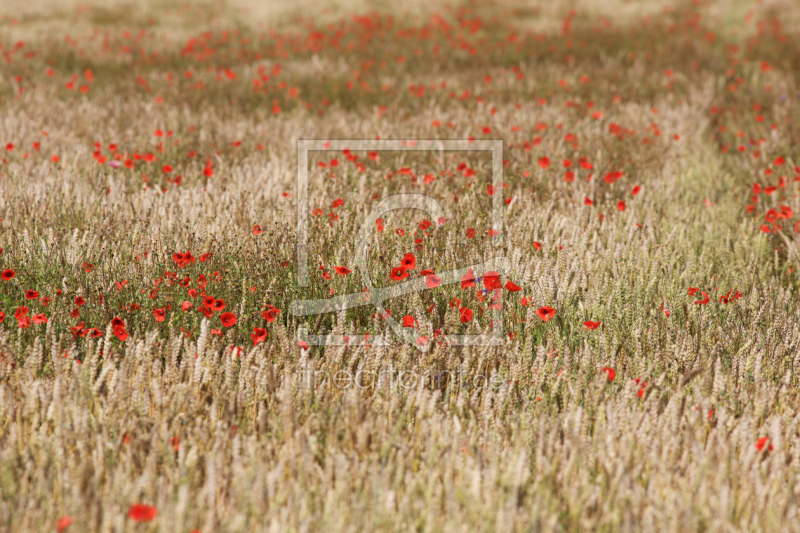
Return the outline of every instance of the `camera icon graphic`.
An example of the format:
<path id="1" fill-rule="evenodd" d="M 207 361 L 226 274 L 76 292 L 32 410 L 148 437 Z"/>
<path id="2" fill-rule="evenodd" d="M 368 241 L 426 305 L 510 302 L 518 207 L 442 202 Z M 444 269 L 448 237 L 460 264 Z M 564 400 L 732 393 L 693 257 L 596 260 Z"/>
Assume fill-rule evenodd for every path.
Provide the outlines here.
<path id="1" fill-rule="evenodd" d="M 371 306 L 384 318 L 396 337 L 424 352 L 429 349 L 431 343 L 421 342 L 418 330 L 414 327 L 404 327 L 387 313 L 383 303 L 388 299 L 427 290 L 426 279 L 422 277 L 386 288 L 373 287 L 367 267 L 367 255 L 377 221 L 392 211 L 403 209 L 421 210 L 442 227 L 447 225 L 446 213 L 437 200 L 424 194 L 396 194 L 382 199 L 363 221 L 355 237 L 355 267 L 359 272 L 365 291 L 323 299 L 295 300 L 290 303 L 289 313 L 298 317 L 326 314 L 363 306 Z M 499 191 L 503 182 L 503 140 L 299 140 L 296 193 L 298 283 L 300 287 L 309 287 L 308 255 L 309 173 L 309 153 L 313 151 L 411 151 L 430 152 L 475 151 L 491 152 L 492 187 Z M 471 270 L 477 279 L 487 273 L 501 276 L 508 266 L 502 253 L 503 237 L 503 207 L 501 195 L 494 194 L 492 198 L 489 220 L 491 224 L 493 257 L 482 263 L 438 274 L 442 286 L 461 282 L 464 275 Z M 503 305 L 495 305 L 491 311 L 492 326 L 488 334 L 476 335 L 445 335 L 448 345 L 498 345 L 503 343 Z M 356 345 L 369 341 L 370 346 L 393 344 L 391 337 L 352 335 L 312 335 L 302 326 L 298 331 L 299 339 L 310 345 Z"/>

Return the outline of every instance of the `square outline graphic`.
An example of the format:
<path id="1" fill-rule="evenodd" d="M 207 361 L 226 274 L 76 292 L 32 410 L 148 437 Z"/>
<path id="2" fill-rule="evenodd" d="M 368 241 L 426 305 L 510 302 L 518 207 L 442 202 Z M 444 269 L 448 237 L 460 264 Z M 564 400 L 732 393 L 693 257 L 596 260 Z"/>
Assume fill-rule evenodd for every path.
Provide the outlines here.
<path id="1" fill-rule="evenodd" d="M 398 140 L 328 140 L 298 139 L 296 204 L 298 283 L 299 287 L 309 287 L 308 264 L 308 211 L 309 151 L 342 151 L 348 149 L 352 151 L 419 151 L 432 152 L 461 151 L 489 151 L 492 155 L 492 185 L 495 191 L 501 191 L 503 180 L 503 140 L 418 140 L 414 139 Z M 298 332 L 302 340 L 314 345 L 358 345 L 372 341 L 368 346 L 390 345 L 392 341 L 379 336 L 345 335 L 308 335 L 303 327 Z M 463 335 L 445 336 L 451 345 L 497 345 L 502 343 L 503 310 L 501 306 L 492 312 L 493 327 L 491 335 Z M 493 248 L 503 247 L 503 216 L 502 195 L 493 193 L 491 208 L 491 228 L 498 232 L 492 239 Z M 473 267 L 496 268 L 502 276 L 506 263 L 503 255 L 494 255 L 490 261 Z M 304 301 L 293 301 L 289 312 L 296 316 L 331 312 L 332 309 L 309 313 L 299 311 Z M 424 348 L 417 346 L 421 351 L 429 349 L 427 344 Z M 370 301 L 361 305 L 372 305 Z M 442 276 L 456 272 L 450 271 Z"/>

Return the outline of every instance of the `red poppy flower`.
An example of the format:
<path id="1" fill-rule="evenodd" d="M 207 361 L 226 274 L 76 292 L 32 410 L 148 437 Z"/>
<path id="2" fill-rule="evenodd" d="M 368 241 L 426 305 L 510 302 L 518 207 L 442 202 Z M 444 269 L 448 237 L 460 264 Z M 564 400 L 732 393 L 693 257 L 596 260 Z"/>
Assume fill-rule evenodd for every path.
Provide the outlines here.
<path id="1" fill-rule="evenodd" d="M 590 198 L 586 197 L 585 197 L 584 201 L 584 205 L 591 206 L 592 206 L 594 202 Z"/>
<path id="2" fill-rule="evenodd" d="M 408 252 L 401 261 L 401 264 L 405 269 L 410 270 L 414 269 L 416 265 L 416 259 L 414 255 Z"/>
<path id="3" fill-rule="evenodd" d="M 351 273 L 351 270 L 343 266 L 335 266 L 334 268 L 337 274 L 344 275 Z"/>
<path id="4" fill-rule="evenodd" d="M 308 345 L 305 341 L 301 340 L 298 343 L 298 345 L 301 349 L 306 350 L 308 349 Z"/>
<path id="5" fill-rule="evenodd" d="M 261 316 L 270 323 L 276 319 L 277 315 L 280 311 L 280 310 L 270 305 L 268 305 L 266 310 L 262 312 Z"/>
<path id="6" fill-rule="evenodd" d="M 8 281 L 10 280 L 15 276 L 15 272 L 11 269 L 6 269 L 0 275 L 0 279 L 1 277 L 4 281 Z"/>
<path id="7" fill-rule="evenodd" d="M 39 298 L 39 294 L 37 291 L 33 290 L 29 290 L 27 291 L 26 292 L 26 299 L 31 300 L 37 299 Z"/>
<path id="8" fill-rule="evenodd" d="M 707 304 L 710 300 L 708 294 L 703 291 L 700 291 L 704 298 L 703 300 L 694 301 L 694 304 L 699 304 L 703 305 Z"/>
<path id="9" fill-rule="evenodd" d="M 32 317 L 33 323 L 37 325 L 39 324 L 46 323 L 48 319 L 47 318 L 43 313 L 38 313 L 40 314 L 35 315 Z"/>
<path id="10" fill-rule="evenodd" d="M 462 290 L 468 287 L 475 287 L 475 278 L 472 269 L 469 269 L 462 278 L 461 284 Z"/>
<path id="11" fill-rule="evenodd" d="M 69 328 L 74 333 L 74 337 L 76 340 L 78 336 L 85 336 L 85 333 L 83 333 L 84 327 L 84 322 L 81 322 L 75 326 Z"/>
<path id="12" fill-rule="evenodd" d="M 215 312 L 221 312 L 225 307 L 225 301 L 221 299 L 214 299 L 212 303 L 208 306 Z"/>
<path id="13" fill-rule="evenodd" d="M 402 322 L 403 327 L 414 327 L 414 324 L 416 321 L 413 316 L 407 315 L 403 317 Z"/>
<path id="14" fill-rule="evenodd" d="M 633 187 L 632 192 L 633 195 L 637 195 L 640 192 L 641 188 L 639 185 L 637 185 Z"/>
<path id="15" fill-rule="evenodd" d="M 517 292 L 521 290 L 521 287 L 520 287 L 511 281 L 508 281 L 505 286 L 505 289 L 509 291 L 510 292 Z"/>
<path id="16" fill-rule="evenodd" d="M 160 309 L 156 308 L 153 312 L 154 313 L 154 317 L 157 322 L 163 322 L 165 319 L 166 311 L 165 307 Z"/>
<path id="17" fill-rule="evenodd" d="M 779 215 L 777 211 L 773 209 L 771 209 L 766 213 L 765 218 L 767 222 L 772 223 L 776 222 L 779 217 Z"/>
<path id="18" fill-rule="evenodd" d="M 58 533 L 62 533 L 72 523 L 72 519 L 69 515 L 65 515 L 58 519 L 56 523 L 57 531 Z"/>
<path id="19" fill-rule="evenodd" d="M 260 225 L 254 225 L 252 229 L 254 235 L 259 235 L 262 233 L 262 229 Z"/>
<path id="20" fill-rule="evenodd" d="M 756 447 L 758 451 L 762 451 L 769 441 L 769 437 L 764 436 L 758 439 L 756 443 Z M 769 444 L 768 448 L 769 452 L 773 450 L 773 445 Z"/>
<path id="21" fill-rule="evenodd" d="M 441 283 L 441 278 L 440 278 L 434 274 L 431 274 L 427 276 L 426 281 L 426 285 L 428 289 L 432 289 L 440 285 Z"/>
<path id="22" fill-rule="evenodd" d="M 549 158 L 545 157 L 541 157 L 539 158 L 538 159 L 538 163 L 542 169 L 547 170 L 550 166 L 550 162 Z"/>
<path id="23" fill-rule="evenodd" d="M 617 209 L 621 211 L 624 211 L 626 207 L 625 202 L 623 201 L 619 201 L 617 204 Z"/>
<path id="24" fill-rule="evenodd" d="M 524 307 L 528 305 L 531 301 L 531 299 L 527 297 L 523 297 L 520 301 L 521 305 Z"/>
<path id="25" fill-rule="evenodd" d="M 29 311 L 28 307 L 23 306 L 19 306 L 21 307 L 18 307 L 15 313 L 15 318 L 19 320 L 23 317 L 27 316 L 27 315 Z"/>
<path id="26" fill-rule="evenodd" d="M 604 367 L 603 366 L 602 371 L 606 374 L 609 381 L 613 381 L 616 373 L 614 368 L 608 367 Z"/>
<path id="27" fill-rule="evenodd" d="M 255 327 L 254 332 L 250 335 L 254 346 L 266 340 L 268 334 L 267 330 L 263 328 L 259 328 Z"/>
<path id="28" fill-rule="evenodd" d="M 469 308 L 464 307 L 459 309 L 460 319 L 461 323 L 466 323 L 472 320 L 473 316 L 473 311 Z"/>
<path id="29" fill-rule="evenodd" d="M 499 278 L 499 273 L 494 271 L 489 271 L 484 274 L 483 281 L 484 285 L 488 291 L 490 290 L 502 288 Z"/>
<path id="30" fill-rule="evenodd" d="M 91 337 L 95 337 L 95 338 L 103 335 L 102 331 L 96 328 L 91 328 L 87 330 L 86 329 L 87 334 Z"/>
<path id="31" fill-rule="evenodd" d="M 556 312 L 553 308 L 548 306 L 544 306 L 537 310 L 536 313 L 542 321 L 546 322 L 554 316 Z"/>
<path id="32" fill-rule="evenodd" d="M 542 244 L 538 242 L 534 241 L 533 244 L 534 247 L 537 251 L 541 249 L 542 248 Z"/>
<path id="33" fill-rule="evenodd" d="M 135 504 L 130 507 L 128 514 L 128 517 L 137 522 L 148 522 L 153 520 L 157 515 L 157 509 L 152 506 L 141 504 Z"/>
<path id="34" fill-rule="evenodd" d="M 584 325 L 587 329 L 593 330 L 598 328 L 601 324 L 601 322 L 586 321 L 585 320 Z"/>
<path id="35" fill-rule="evenodd" d="M 475 229 L 473 228 L 468 228 L 466 231 L 466 236 L 471 239 L 474 238 L 475 233 Z"/>
<path id="36" fill-rule="evenodd" d="M 222 324 L 226 327 L 231 327 L 236 324 L 237 320 L 236 315 L 230 312 L 227 312 L 220 315 L 220 320 L 221 318 Z"/>
<path id="37" fill-rule="evenodd" d="M 693 296 L 699 289 L 700 288 L 690 287 L 688 290 L 688 294 L 689 296 Z"/>
<path id="38" fill-rule="evenodd" d="M 390 276 L 394 281 L 399 281 L 408 277 L 409 277 L 409 274 L 403 265 L 392 269 Z"/>
<path id="39" fill-rule="evenodd" d="M 114 326 L 113 329 L 113 333 L 119 340 L 124 342 L 128 337 L 129 336 L 124 326 Z"/>
<path id="40" fill-rule="evenodd" d="M 1 324 L 4 320 L 6 315 L 2 312 L 0 312 L 0 322 Z"/>
<path id="41" fill-rule="evenodd" d="M 86 303 L 85 299 L 82 297 L 79 296 L 75 298 L 74 303 L 77 307 L 80 307 Z"/>
<path id="42" fill-rule="evenodd" d="M 184 253 L 177 253 L 173 254 L 173 260 L 178 266 L 182 268 L 190 263 L 194 263 L 196 258 L 188 251 Z"/>

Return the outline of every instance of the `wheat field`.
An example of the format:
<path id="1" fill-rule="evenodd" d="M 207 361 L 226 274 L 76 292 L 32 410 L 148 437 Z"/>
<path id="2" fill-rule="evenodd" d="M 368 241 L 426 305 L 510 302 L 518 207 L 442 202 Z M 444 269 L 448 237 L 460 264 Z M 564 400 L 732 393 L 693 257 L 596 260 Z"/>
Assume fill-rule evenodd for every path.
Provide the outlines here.
<path id="1" fill-rule="evenodd" d="M 400 5 L 364 0 L 287 3 L 235 0 L 225 2 L 4 0 L 0 13 L 0 530 L 12 532 L 323 532 L 799 531 L 800 461 L 799 373 L 800 165 L 800 10 L 789 0 L 600 1 L 416 0 Z M 365 140 L 458 141 L 467 149 L 451 151 L 338 149 Z M 291 302 L 363 298 L 384 290 L 386 301 L 302 316 Z M 384 198 L 420 194 L 441 208 L 441 218 L 408 208 L 374 218 Z M 299 156 L 298 142 L 307 138 L 336 145 Z M 476 147 L 501 140 L 502 162 Z M 472 267 L 503 257 L 502 271 Z M 308 178 L 307 191 L 297 186 L 301 161 Z M 299 253 L 299 227 L 306 227 L 307 247 Z M 456 342 L 462 334 L 479 340 L 474 346 Z"/>

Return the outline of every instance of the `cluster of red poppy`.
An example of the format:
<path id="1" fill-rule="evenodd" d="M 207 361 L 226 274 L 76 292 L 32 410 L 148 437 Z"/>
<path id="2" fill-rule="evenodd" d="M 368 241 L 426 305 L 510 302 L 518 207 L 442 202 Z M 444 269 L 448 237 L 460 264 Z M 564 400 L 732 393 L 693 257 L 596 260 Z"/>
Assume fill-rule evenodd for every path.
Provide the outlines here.
<path id="1" fill-rule="evenodd" d="M 118 317 L 114 316 L 111 322 L 113 334 L 121 341 L 125 341 L 129 337 L 124 321 Z"/>
<path id="2" fill-rule="evenodd" d="M 409 277 L 409 270 L 415 269 L 416 265 L 416 257 L 411 253 L 406 253 L 401 262 L 400 266 L 395 267 L 391 270 L 390 277 L 395 281 L 400 281 Z"/>
<path id="3" fill-rule="evenodd" d="M 42 313 L 37 314 L 33 316 L 28 316 L 29 308 L 25 306 L 21 306 L 16 309 L 15 316 L 18 323 L 18 327 L 24 329 L 28 328 L 32 324 L 36 325 L 46 323 L 48 318 Z M 5 314 L 0 311 L 0 323 L 5 319 Z"/>
<path id="4" fill-rule="evenodd" d="M 692 302 L 696 305 L 707 305 L 710 301 L 710 296 L 705 292 L 696 287 L 689 287 L 687 295 L 692 296 L 699 292 L 704 297 L 700 300 Z M 733 290 L 729 290 L 726 294 L 719 297 L 719 303 L 723 304 L 727 304 L 740 298 L 744 295 L 738 290 L 732 295 Z M 666 311 L 668 317 L 670 312 Z M 663 311 L 663 304 L 662 309 Z"/>
<path id="5" fill-rule="evenodd" d="M 188 251 L 184 252 L 186 253 L 181 253 L 177 252 L 173 254 L 173 259 L 180 269 L 190 264 L 195 262 L 194 256 Z"/>
<path id="6" fill-rule="evenodd" d="M 96 328 L 85 328 L 85 322 L 82 321 L 75 326 L 69 328 L 73 332 L 74 338 L 81 337 L 98 337 L 103 335 L 102 331 Z M 124 327 L 119 331 L 119 335 L 115 330 L 115 334 L 119 339 L 121 335 L 127 339 L 127 333 L 123 333 L 124 331 Z"/>
<path id="7" fill-rule="evenodd" d="M 764 218 L 767 223 L 760 226 L 760 230 L 765 233 L 775 233 L 779 232 L 784 228 L 777 222 L 780 220 L 791 220 L 794 216 L 793 210 L 789 206 L 781 205 L 777 209 L 771 208 L 764 214 Z M 752 203 L 746 207 L 747 212 L 751 214 L 756 214 L 756 204 L 759 200 L 759 194 L 763 192 L 769 196 L 773 195 L 778 188 L 774 186 L 769 186 L 762 188 L 761 185 L 756 183 L 753 187 Z M 783 189 L 786 184 L 786 180 L 785 176 L 781 176 L 779 183 L 779 188 Z M 800 233 L 800 221 L 796 221 L 794 225 L 795 233 Z M 783 164 L 783 158 L 781 157 L 776 160 L 776 164 Z M 800 173 L 800 167 L 795 167 L 795 172 Z M 800 175 L 795 177 L 795 181 L 800 181 Z"/>
<path id="8" fill-rule="evenodd" d="M 479 302 L 483 302 L 487 293 L 492 292 L 492 297 L 489 307 L 498 310 L 502 302 L 501 297 L 502 288 L 511 292 L 519 292 L 521 288 L 510 280 L 503 286 L 499 278 L 499 272 L 489 271 L 484 274 L 482 279 L 485 289 L 478 290 L 476 296 Z M 409 277 L 409 271 L 416 269 L 416 257 L 411 253 L 407 253 L 403 258 L 400 265 L 391 270 L 390 277 L 395 281 L 400 281 Z M 461 307 L 461 300 L 453 297 L 450 302 L 450 306 L 459 308 L 460 322 L 465 323 L 470 322 L 474 315 L 473 309 L 466 307 Z M 437 287 L 441 284 L 441 278 L 437 276 L 433 270 L 425 269 L 419 273 L 425 277 L 426 287 L 430 289 Z M 471 268 L 461 278 L 461 289 L 476 288 L 476 282 L 481 280 L 477 278 Z M 555 311 L 552 307 L 544 306 L 537 311 L 537 315 L 545 322 L 555 315 Z M 408 327 L 413 327 L 417 320 L 408 315 L 403 318 L 403 326 Z M 529 299 L 524 296 L 521 300 L 522 305 L 527 306 Z M 432 304 L 428 311 L 432 312 L 434 306 Z M 388 315 L 392 313 L 387 310 Z"/>

